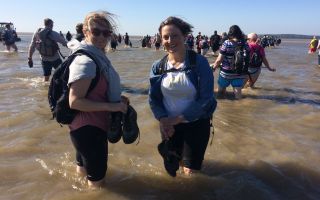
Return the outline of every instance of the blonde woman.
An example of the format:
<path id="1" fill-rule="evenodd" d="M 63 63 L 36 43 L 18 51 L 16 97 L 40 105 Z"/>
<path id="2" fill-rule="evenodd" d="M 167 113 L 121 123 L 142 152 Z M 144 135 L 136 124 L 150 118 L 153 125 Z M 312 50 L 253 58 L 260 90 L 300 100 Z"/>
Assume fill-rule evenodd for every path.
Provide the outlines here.
<path id="1" fill-rule="evenodd" d="M 126 113 L 128 100 L 125 98 L 121 98 L 120 81 L 119 76 L 106 56 L 105 52 L 105 48 L 110 41 L 115 25 L 113 24 L 112 15 L 106 12 L 93 12 L 86 15 L 83 25 L 83 32 L 85 37 L 83 41 L 73 46 L 73 52 L 81 49 L 89 53 L 96 60 L 94 61 L 86 55 L 81 55 L 76 57 L 70 66 L 70 71 L 68 84 L 70 88 L 69 99 L 70 108 L 80 111 L 69 126 L 70 130 L 70 136 L 76 152 L 77 172 L 85 174 L 88 180 L 88 185 L 94 188 L 102 186 L 107 168 L 108 143 L 107 136 L 107 132 L 110 127 L 108 121 L 110 112 L 119 112 Z M 95 87 L 87 94 L 90 85 L 95 76 L 99 68 L 100 77 Z M 100 64 L 98 69 L 96 62 Z"/>

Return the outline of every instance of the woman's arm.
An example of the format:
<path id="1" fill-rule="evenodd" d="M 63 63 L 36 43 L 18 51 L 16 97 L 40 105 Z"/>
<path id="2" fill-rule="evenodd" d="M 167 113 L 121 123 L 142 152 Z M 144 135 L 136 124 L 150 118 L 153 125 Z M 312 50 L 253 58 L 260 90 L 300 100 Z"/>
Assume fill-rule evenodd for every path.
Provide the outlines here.
<path id="1" fill-rule="evenodd" d="M 161 91 L 161 79 L 160 75 L 156 74 L 157 68 L 159 64 L 160 66 L 160 60 L 157 60 L 152 66 L 150 73 L 150 77 L 149 82 L 150 80 L 149 95 L 149 103 L 151 110 L 153 113 L 156 119 L 160 120 L 160 118 L 167 117 L 168 115 L 166 109 L 165 109 L 162 101 L 163 97 Z"/>
<path id="2" fill-rule="evenodd" d="M 220 53 L 219 53 L 218 57 L 214 63 L 213 66 L 213 70 L 214 70 L 219 67 L 220 67 L 221 64 L 223 60 L 224 56 Z"/>
<path id="3" fill-rule="evenodd" d="M 119 103 L 96 102 L 86 98 L 86 94 L 90 85 L 92 80 L 90 79 L 80 79 L 71 84 L 69 94 L 69 102 L 70 108 L 78 110 L 85 112 L 102 111 L 106 111 L 115 112 L 119 111 L 125 113 L 127 109 L 127 105 L 123 102 Z"/>
<path id="4" fill-rule="evenodd" d="M 262 61 L 264 64 L 269 70 L 269 71 L 273 71 L 273 72 L 277 70 L 275 68 L 271 68 L 269 64 L 267 58 L 266 60 L 266 56 L 263 56 L 262 59 Z"/>

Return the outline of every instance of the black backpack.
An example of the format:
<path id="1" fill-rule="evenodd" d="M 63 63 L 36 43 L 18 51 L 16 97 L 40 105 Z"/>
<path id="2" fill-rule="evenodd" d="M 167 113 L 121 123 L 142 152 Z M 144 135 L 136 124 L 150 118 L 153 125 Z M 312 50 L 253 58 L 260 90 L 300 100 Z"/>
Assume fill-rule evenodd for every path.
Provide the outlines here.
<path id="1" fill-rule="evenodd" d="M 248 73 L 248 69 L 250 60 L 250 52 L 246 52 L 248 51 L 244 48 L 244 45 L 238 44 L 235 48 L 234 58 L 234 62 L 233 67 L 234 65 L 234 71 L 238 74 L 246 74 Z"/>
<path id="2" fill-rule="evenodd" d="M 256 68 L 261 67 L 263 60 L 262 62 L 262 57 L 259 52 L 258 50 L 260 49 L 251 49 L 250 56 L 250 67 L 252 67 Z"/>
<path id="3" fill-rule="evenodd" d="M 78 110 L 71 109 L 69 105 L 69 89 L 68 85 L 69 73 L 69 67 L 76 56 L 85 55 L 92 59 L 95 63 L 97 67 L 96 70 L 96 76 L 91 82 L 90 86 L 87 92 L 87 96 L 91 90 L 95 87 L 100 77 L 100 68 L 97 61 L 90 54 L 83 50 L 78 50 L 72 54 L 55 70 L 51 80 L 48 92 L 48 99 L 51 111 L 53 116 L 59 124 L 70 124 L 73 120 L 78 112 Z"/>
<path id="4" fill-rule="evenodd" d="M 40 41 L 37 42 L 37 48 L 40 54 L 40 55 L 45 56 L 53 56 L 59 51 L 59 47 L 56 41 L 52 40 L 49 36 L 51 34 L 52 30 L 48 29 L 39 29 L 38 32 L 40 40 Z"/>
<path id="5" fill-rule="evenodd" d="M 9 32 L 11 30 L 4 30 L 4 31 L 1 36 L 2 40 L 5 42 L 14 42 L 14 38 L 12 34 Z"/>

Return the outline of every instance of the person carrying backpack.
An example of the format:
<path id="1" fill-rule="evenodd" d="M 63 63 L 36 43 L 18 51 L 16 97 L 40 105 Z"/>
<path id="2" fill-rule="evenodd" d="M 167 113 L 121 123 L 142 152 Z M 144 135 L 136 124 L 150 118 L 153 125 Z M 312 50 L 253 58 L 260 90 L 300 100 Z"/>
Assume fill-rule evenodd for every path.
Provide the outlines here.
<path id="1" fill-rule="evenodd" d="M 82 41 L 77 43 L 72 46 L 73 55 L 80 51 L 87 53 L 75 57 L 69 67 L 68 87 L 69 91 L 67 97 L 68 104 L 72 110 L 78 111 L 69 125 L 71 140 L 76 152 L 76 158 L 77 164 L 76 168 L 77 172 L 86 175 L 87 181 L 90 188 L 100 188 L 103 184 L 107 169 L 108 153 L 108 141 L 112 143 L 117 143 L 122 137 L 124 144 L 130 144 L 135 141 L 139 133 L 139 129 L 137 125 L 137 113 L 129 103 L 129 99 L 121 95 L 121 88 L 119 75 L 107 57 L 105 49 L 112 37 L 115 25 L 110 13 L 103 11 L 89 13 L 85 18 L 83 25 L 83 30 L 85 37 Z M 92 85 L 96 79 L 97 81 L 93 88 Z M 65 61 L 61 66 L 65 66 Z"/>
<path id="2" fill-rule="evenodd" d="M 214 97 L 213 90 L 214 78 L 207 59 L 191 50 L 187 50 L 185 43 L 185 39 L 193 27 L 191 25 L 177 17 L 169 17 L 160 24 L 159 31 L 162 40 L 162 44 L 168 53 L 163 59 L 156 61 L 152 66 L 150 76 L 149 104 L 154 116 L 159 122 L 162 141 L 158 146 L 158 150 L 164 161 L 164 166 L 167 172 L 174 178 L 181 162 L 184 173 L 189 175 L 194 171 L 201 169 L 210 133 L 210 119 L 216 107 L 217 102 Z"/>
<path id="3" fill-rule="evenodd" d="M 309 49 L 308 53 L 311 54 L 315 53 L 317 49 L 318 44 L 318 40 L 315 35 L 314 37 L 313 35 L 313 39 L 310 41 L 309 45 Z"/>
<path id="4" fill-rule="evenodd" d="M 215 52 L 219 50 L 221 38 L 221 36 L 217 34 L 217 33 L 216 29 L 214 32 L 214 36 L 213 34 L 210 38 L 210 45 L 213 53 L 215 56 Z"/>
<path id="5" fill-rule="evenodd" d="M 11 47 L 13 48 L 16 53 L 18 50 L 18 49 L 15 43 L 16 39 L 16 34 L 15 30 L 12 30 L 10 24 L 6 24 L 5 27 L 6 27 L 2 35 L 1 36 L 4 42 L 4 44 L 6 47 L 7 51 L 10 51 Z"/>
<path id="6" fill-rule="evenodd" d="M 228 39 L 222 45 L 218 57 L 213 65 L 213 69 L 220 68 L 218 83 L 218 96 L 224 96 L 226 92 L 226 88 L 231 84 L 233 88 L 234 95 L 236 99 L 241 99 L 242 97 L 241 91 L 245 80 L 247 75 L 249 63 L 249 56 L 250 50 L 248 44 L 245 42 L 243 34 L 241 30 L 238 25 L 234 25 L 229 28 Z"/>
<path id="7" fill-rule="evenodd" d="M 245 87 L 249 86 L 249 87 L 253 88 L 255 83 L 257 80 L 261 72 L 261 69 L 262 63 L 267 67 L 269 71 L 275 72 L 276 70 L 275 68 L 271 68 L 265 54 L 264 48 L 260 45 L 257 43 L 258 37 L 259 36 L 255 33 L 251 33 L 247 35 L 247 39 L 249 40 L 250 56 L 250 63 L 248 69 L 248 75 L 244 83 L 245 83 Z"/>
<path id="8" fill-rule="evenodd" d="M 59 43 L 66 47 L 67 43 L 64 38 L 64 37 L 59 36 L 61 35 L 55 31 L 51 30 L 53 29 L 53 22 L 51 19 L 48 18 L 44 19 L 44 28 L 40 28 L 35 32 L 33 36 L 29 47 L 28 56 L 28 64 L 31 69 L 33 66 L 33 61 L 32 57 L 36 49 L 38 50 L 41 58 L 42 70 L 43 68 L 44 81 L 49 81 L 50 76 L 51 74 L 52 68 L 56 69 L 62 62 L 59 52 L 59 48 L 58 43 Z"/>

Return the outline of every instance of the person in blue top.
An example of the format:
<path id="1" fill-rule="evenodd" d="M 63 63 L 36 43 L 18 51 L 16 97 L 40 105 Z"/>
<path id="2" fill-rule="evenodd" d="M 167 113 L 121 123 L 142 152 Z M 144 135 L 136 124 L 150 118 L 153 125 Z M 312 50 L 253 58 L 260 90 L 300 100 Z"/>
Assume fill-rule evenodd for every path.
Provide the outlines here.
<path id="1" fill-rule="evenodd" d="M 162 40 L 162 44 L 168 54 L 164 58 L 153 63 L 150 75 L 149 103 L 152 111 L 155 117 L 159 122 L 162 141 L 158 146 L 158 150 L 164 160 L 165 169 L 172 177 L 176 176 L 176 172 L 179 168 L 180 160 L 184 173 L 189 175 L 195 170 L 200 170 L 201 168 L 210 133 L 210 119 L 216 107 L 216 102 L 213 91 L 213 73 L 206 58 L 190 50 L 187 50 L 185 43 L 187 37 L 193 27 L 191 25 L 177 17 L 169 17 L 160 24 L 159 31 Z"/>
<path id="2" fill-rule="evenodd" d="M 221 47 L 219 55 L 213 65 L 213 69 L 220 68 L 218 83 L 218 96 L 222 96 L 226 93 L 226 89 L 230 84 L 233 88 L 234 94 L 236 99 L 241 99 L 242 97 L 241 91 L 243 87 L 245 80 L 247 76 L 247 72 L 241 73 L 237 72 L 235 68 L 235 55 L 237 47 L 243 48 L 243 52 L 245 52 L 248 57 L 250 53 L 250 49 L 244 38 L 244 36 L 241 30 L 238 25 L 234 25 L 230 27 L 228 34 L 228 40 L 224 41 Z"/>

